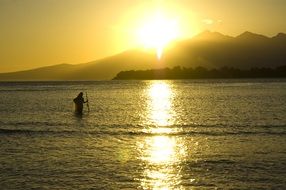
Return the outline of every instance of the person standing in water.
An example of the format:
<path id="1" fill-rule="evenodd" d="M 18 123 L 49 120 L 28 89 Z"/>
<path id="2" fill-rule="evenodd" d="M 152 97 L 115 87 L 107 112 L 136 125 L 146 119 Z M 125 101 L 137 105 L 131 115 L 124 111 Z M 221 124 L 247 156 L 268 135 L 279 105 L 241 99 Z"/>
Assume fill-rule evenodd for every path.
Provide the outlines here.
<path id="1" fill-rule="evenodd" d="M 78 114 L 82 114 L 83 110 L 83 104 L 88 102 L 88 100 L 86 101 L 84 101 L 83 94 L 83 92 L 80 92 L 76 98 L 74 99 L 73 100 L 75 104 L 75 112 Z"/>

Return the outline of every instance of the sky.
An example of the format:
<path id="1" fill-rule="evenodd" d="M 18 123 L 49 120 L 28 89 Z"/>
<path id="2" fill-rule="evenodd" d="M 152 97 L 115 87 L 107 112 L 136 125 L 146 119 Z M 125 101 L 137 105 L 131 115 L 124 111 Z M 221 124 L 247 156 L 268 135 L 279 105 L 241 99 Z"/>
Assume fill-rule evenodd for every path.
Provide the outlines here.
<path id="1" fill-rule="evenodd" d="M 187 39 L 206 30 L 216 31 L 227 35 L 236 36 L 246 31 L 262 34 L 270 37 L 282 32 L 286 33 L 286 0 L 280 0 L 0 0 L 0 73 L 16 71 L 64 63 L 76 64 L 89 62 L 119 53 L 132 48 L 140 47 L 145 45 L 138 35 L 138 31 L 154 19 L 159 12 L 168 20 L 174 20 L 178 29 L 176 40 Z M 163 37 L 165 32 L 159 30 Z"/>

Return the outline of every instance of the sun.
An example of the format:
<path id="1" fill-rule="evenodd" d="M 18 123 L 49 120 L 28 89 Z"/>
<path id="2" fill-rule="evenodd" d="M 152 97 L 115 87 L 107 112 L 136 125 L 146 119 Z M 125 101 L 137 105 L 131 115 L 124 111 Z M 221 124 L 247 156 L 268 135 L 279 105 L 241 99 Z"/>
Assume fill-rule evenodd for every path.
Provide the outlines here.
<path id="1" fill-rule="evenodd" d="M 139 42 L 142 45 L 146 48 L 149 48 L 156 49 L 158 59 L 160 59 L 162 55 L 163 51 L 164 48 L 172 41 L 179 37 L 179 28 L 177 20 L 175 19 L 168 18 L 161 13 L 159 11 L 154 17 L 147 20 L 146 20 L 138 30 L 137 34 Z"/>

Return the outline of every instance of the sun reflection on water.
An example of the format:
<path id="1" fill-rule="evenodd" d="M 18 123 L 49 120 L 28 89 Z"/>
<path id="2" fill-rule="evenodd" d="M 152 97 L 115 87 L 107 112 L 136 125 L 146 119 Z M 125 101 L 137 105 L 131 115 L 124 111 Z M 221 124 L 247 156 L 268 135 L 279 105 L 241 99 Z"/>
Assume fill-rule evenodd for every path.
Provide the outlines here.
<path id="1" fill-rule="evenodd" d="M 149 91 L 148 89 L 148 94 L 150 101 L 149 105 L 150 117 L 151 122 L 156 125 L 161 127 L 164 126 L 172 125 L 174 123 L 172 115 L 172 100 L 174 96 L 174 94 L 171 89 L 170 84 L 161 81 L 159 82 L 153 82 L 150 86 Z"/>
<path id="2" fill-rule="evenodd" d="M 161 135 L 162 136 L 147 137 L 144 141 L 139 143 L 141 152 L 141 159 L 144 163 L 144 168 L 143 177 L 141 180 L 141 185 L 143 189 L 167 189 L 165 190 L 174 189 L 183 189 L 180 184 L 182 183 L 182 177 L 181 173 L 182 167 L 182 163 L 186 157 L 187 152 L 182 139 L 174 137 L 165 136 Z"/>
<path id="3" fill-rule="evenodd" d="M 153 163 L 160 164 L 164 164 L 172 162 L 174 159 L 174 150 L 175 146 L 174 139 L 170 139 L 169 137 L 165 136 L 156 136 L 150 139 L 147 139 L 147 144 L 151 145 L 148 150 L 147 155 L 149 155 L 149 157 L 147 157 L 147 160 Z"/>
<path id="4" fill-rule="evenodd" d="M 181 185 L 182 179 L 181 173 L 182 167 L 182 163 L 186 157 L 187 151 L 184 143 L 184 139 L 175 135 L 169 135 L 176 133 L 178 129 L 173 126 L 175 122 L 175 112 L 173 108 L 173 99 L 175 98 L 175 94 L 172 89 L 172 87 L 168 82 L 160 81 L 153 81 L 150 85 L 147 92 L 148 100 L 148 112 L 146 120 L 150 120 L 145 124 L 149 126 L 143 131 L 146 133 L 153 134 L 144 138 L 138 144 L 138 149 L 140 153 L 140 159 L 142 160 L 144 169 L 142 179 L 140 179 L 141 183 L 141 188 L 146 189 L 162 189 L 166 190 L 173 189 L 183 189 Z"/>

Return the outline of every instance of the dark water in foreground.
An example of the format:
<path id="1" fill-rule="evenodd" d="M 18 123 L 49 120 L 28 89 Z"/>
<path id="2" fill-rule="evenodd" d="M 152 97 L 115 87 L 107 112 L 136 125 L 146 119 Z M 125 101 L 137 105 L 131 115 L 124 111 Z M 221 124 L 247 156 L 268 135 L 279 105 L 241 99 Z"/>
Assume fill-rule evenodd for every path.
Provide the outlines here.
<path id="1" fill-rule="evenodd" d="M 226 81 L 222 80 L 182 81 L 109 81 L 87 82 L 48 82 L 0 83 L 0 189 L 7 189 L 162 189 L 286 189 L 286 80 L 240 80 Z M 80 117 L 73 114 L 72 99 L 81 91 L 88 92 L 91 111 Z"/>

